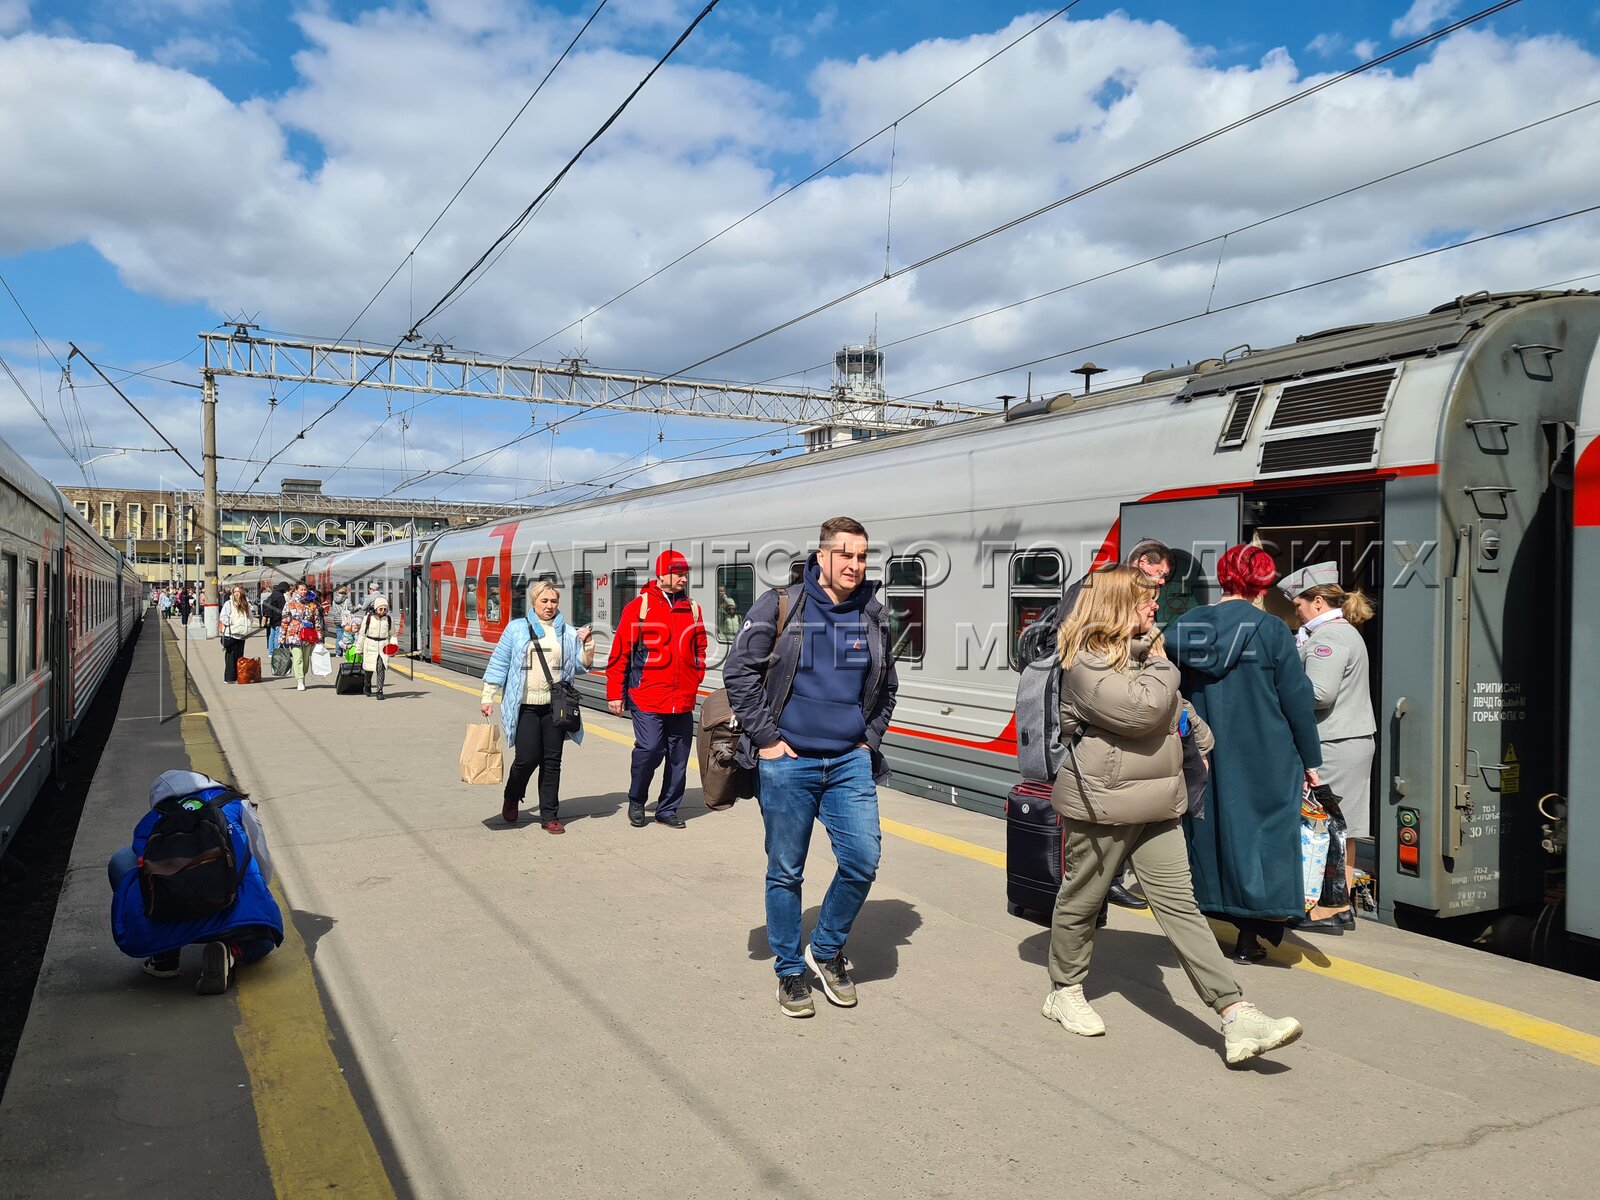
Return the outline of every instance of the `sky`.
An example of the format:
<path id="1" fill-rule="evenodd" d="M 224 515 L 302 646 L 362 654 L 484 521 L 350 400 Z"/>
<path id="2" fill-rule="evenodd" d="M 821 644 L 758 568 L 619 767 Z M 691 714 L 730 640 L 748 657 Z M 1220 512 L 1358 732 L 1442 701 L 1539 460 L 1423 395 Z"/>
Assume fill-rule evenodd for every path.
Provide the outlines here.
<path id="1" fill-rule="evenodd" d="M 971 405 L 1080 387 L 1070 370 L 1092 357 L 1107 384 L 1246 344 L 1264 348 L 1322 328 L 1415 315 L 1464 293 L 1600 284 L 1600 196 L 1600 4 L 1528 0 L 1148 167 L 1147 162 L 1489 6 L 1492 0 L 1076 4 L 1068 11 L 981 0 L 879 0 L 869 3 L 722 0 L 465 292 L 417 330 L 424 340 L 497 360 L 580 356 L 601 368 L 826 389 L 834 350 L 875 337 L 885 351 L 889 395 Z M 0 280 L 0 434 L 57 484 L 192 488 L 196 480 L 137 412 L 199 464 L 201 333 L 244 321 L 276 336 L 394 345 L 466 273 L 669 49 L 706 0 L 609 0 L 520 117 L 514 118 L 598 4 L 507 0 L 0 0 Z M 785 427 L 399 395 L 223 377 L 218 386 L 221 488 L 275 492 L 282 477 L 321 478 L 328 493 L 545 504 L 798 452 L 799 433 Z"/>

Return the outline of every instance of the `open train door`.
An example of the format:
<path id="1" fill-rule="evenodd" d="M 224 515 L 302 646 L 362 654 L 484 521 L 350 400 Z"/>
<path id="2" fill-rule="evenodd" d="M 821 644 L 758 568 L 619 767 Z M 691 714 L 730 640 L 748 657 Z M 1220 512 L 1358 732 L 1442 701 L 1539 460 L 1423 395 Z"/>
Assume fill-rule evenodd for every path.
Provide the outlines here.
<path id="1" fill-rule="evenodd" d="M 1241 539 L 1242 496 L 1234 494 L 1178 500 L 1156 500 L 1122 505 L 1120 514 L 1118 558 L 1121 562 L 1138 542 L 1149 537 L 1165 543 L 1172 551 L 1172 573 L 1163 591 L 1157 625 L 1163 627 L 1187 610 L 1209 604 L 1220 598 L 1216 577 L 1216 564 L 1222 553 Z"/>

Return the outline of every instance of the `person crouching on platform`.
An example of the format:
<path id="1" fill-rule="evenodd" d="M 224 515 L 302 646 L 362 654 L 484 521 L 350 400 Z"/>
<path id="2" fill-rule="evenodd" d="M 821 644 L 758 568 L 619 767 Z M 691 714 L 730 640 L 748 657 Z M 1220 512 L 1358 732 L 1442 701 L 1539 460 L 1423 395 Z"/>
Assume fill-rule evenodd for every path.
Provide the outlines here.
<path id="1" fill-rule="evenodd" d="M 1065 833 L 1063 883 L 1054 908 L 1048 969 L 1054 989 L 1045 999 L 1042 1014 L 1081 1036 L 1101 1036 L 1106 1026 L 1084 996 L 1097 918 L 1109 884 L 1130 857 L 1149 903 L 1198 995 L 1220 1015 L 1227 1063 L 1233 1065 L 1297 1040 L 1303 1029 L 1294 1018 L 1271 1019 L 1246 1001 L 1195 901 L 1181 819 L 1188 807 L 1179 724 L 1183 709 L 1178 670 L 1169 662 L 1154 624 L 1159 603 L 1154 585 L 1135 569 L 1118 565 L 1093 574 L 1057 638 L 1063 673 L 1061 691 L 1063 738 L 1078 731 L 1052 789 L 1052 804 L 1062 816 Z M 1203 722 L 1191 717 L 1202 750 L 1212 740 Z"/>
<path id="2" fill-rule="evenodd" d="M 150 791 L 150 809 L 135 827 L 131 844 L 118 850 L 108 862 L 108 877 L 113 891 L 112 932 L 117 948 L 131 957 L 142 958 L 144 972 L 160 979 L 178 976 L 183 946 L 203 944 L 202 969 L 195 987 L 198 995 L 224 994 L 237 966 L 259 961 L 283 942 L 282 914 L 270 890 L 272 864 L 265 836 L 249 799 L 201 773 L 171 769 L 157 778 Z M 225 818 L 234 859 L 242 865 L 233 900 L 211 914 L 183 920 L 162 920 L 149 917 L 140 874 L 150 837 L 163 817 L 162 807 L 180 806 L 196 810 L 207 803 L 220 803 L 220 815 Z"/>
<path id="3" fill-rule="evenodd" d="M 386 599 L 380 598 L 376 605 L 362 617 L 356 645 L 362 656 L 361 662 L 364 678 L 363 689 L 365 694 L 382 701 L 387 659 L 385 647 L 395 639 Z"/>
<path id="4" fill-rule="evenodd" d="M 569 735 L 555 729 L 551 697 L 551 681 L 570 682 L 576 675 L 590 672 L 595 652 L 591 626 L 573 629 L 559 612 L 559 592 L 554 583 L 541 579 L 528 589 L 529 612 L 524 621 L 511 621 L 499 640 L 486 668 L 480 708 L 486 718 L 498 703 L 506 744 L 514 748 L 514 758 L 505 781 L 502 820 L 515 826 L 531 775 L 539 771 L 540 822 L 547 832 L 560 835 L 565 829 L 559 818 L 559 785 L 564 741 L 568 737 L 581 744 L 582 728 Z"/>

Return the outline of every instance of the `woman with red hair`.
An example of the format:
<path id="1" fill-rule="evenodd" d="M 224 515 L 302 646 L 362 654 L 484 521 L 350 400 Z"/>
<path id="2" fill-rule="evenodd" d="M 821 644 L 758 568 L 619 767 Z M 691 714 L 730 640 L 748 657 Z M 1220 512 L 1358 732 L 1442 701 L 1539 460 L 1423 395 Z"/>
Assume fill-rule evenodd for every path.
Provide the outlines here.
<path id="1" fill-rule="evenodd" d="M 1262 610 L 1258 602 L 1278 577 L 1271 555 L 1256 545 L 1237 545 L 1224 552 L 1216 568 L 1224 599 L 1182 614 L 1166 631 L 1168 654 L 1181 669 L 1183 691 L 1216 738 L 1203 819 L 1184 818 L 1196 899 L 1201 910 L 1238 926 L 1235 960 L 1248 963 L 1266 957 L 1258 938 L 1281 942 L 1285 921 L 1304 916 L 1299 813 L 1304 787 L 1316 785 L 1322 759 L 1313 692 L 1286 623 Z"/>

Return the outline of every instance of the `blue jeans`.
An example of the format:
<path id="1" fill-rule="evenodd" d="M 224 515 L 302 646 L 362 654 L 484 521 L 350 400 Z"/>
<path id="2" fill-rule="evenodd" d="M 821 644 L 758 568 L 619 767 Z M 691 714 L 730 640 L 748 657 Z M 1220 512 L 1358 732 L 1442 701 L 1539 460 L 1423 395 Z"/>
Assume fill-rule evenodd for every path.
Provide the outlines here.
<path id="1" fill-rule="evenodd" d="M 758 760 L 760 786 L 759 803 L 764 823 L 768 865 L 765 894 L 768 942 L 776 957 L 775 968 L 779 978 L 805 971 L 801 942 L 803 873 L 815 820 L 821 820 L 839 867 L 826 892 L 811 940 L 813 954 L 820 963 L 841 951 L 874 880 L 882 851 L 877 799 L 869 750 L 859 748 L 839 757 L 807 757 Z"/>
<path id="2" fill-rule="evenodd" d="M 225 930 L 223 935 L 213 940 L 232 942 L 239 950 L 238 963 L 245 964 L 256 962 L 263 958 L 275 948 L 276 944 L 272 937 L 259 935 L 248 937 L 228 938 Z M 111 889 L 115 893 L 124 877 L 138 868 L 138 858 L 131 846 L 125 846 L 116 851 L 108 861 L 107 868 Z M 177 960 L 178 951 L 155 956 L 161 959 Z M 248 926 L 253 931 L 261 928 L 257 926 Z"/>
<path id="3" fill-rule="evenodd" d="M 269 657 L 277 649 L 281 632 L 281 628 L 277 625 L 273 625 L 268 628 L 267 643 L 267 653 Z"/>
<path id="4" fill-rule="evenodd" d="M 628 798 L 631 805 L 642 806 L 648 801 L 651 782 L 656 769 L 666 759 L 655 816 L 658 820 L 676 813 L 685 792 L 688 758 L 695 731 L 693 713 L 659 714 L 633 710 L 631 714 L 635 740 L 631 758 L 631 777 Z"/>

